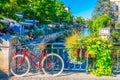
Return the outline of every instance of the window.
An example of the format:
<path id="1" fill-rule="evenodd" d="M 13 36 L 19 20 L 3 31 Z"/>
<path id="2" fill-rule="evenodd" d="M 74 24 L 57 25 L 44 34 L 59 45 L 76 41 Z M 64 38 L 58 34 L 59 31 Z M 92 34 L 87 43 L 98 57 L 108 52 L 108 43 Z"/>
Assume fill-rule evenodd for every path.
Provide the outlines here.
<path id="1" fill-rule="evenodd" d="M 115 10 L 118 11 L 119 10 L 119 6 L 117 4 Z"/>

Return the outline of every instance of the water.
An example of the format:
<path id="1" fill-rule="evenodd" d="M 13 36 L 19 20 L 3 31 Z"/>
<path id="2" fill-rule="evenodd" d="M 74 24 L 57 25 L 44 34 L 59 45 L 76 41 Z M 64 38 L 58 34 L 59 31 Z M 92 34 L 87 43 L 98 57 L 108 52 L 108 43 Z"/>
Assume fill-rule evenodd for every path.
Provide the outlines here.
<path id="1" fill-rule="evenodd" d="M 91 35 L 91 30 L 90 29 L 86 27 L 87 28 L 83 28 L 81 32 L 81 37 L 83 38 L 87 37 Z"/>

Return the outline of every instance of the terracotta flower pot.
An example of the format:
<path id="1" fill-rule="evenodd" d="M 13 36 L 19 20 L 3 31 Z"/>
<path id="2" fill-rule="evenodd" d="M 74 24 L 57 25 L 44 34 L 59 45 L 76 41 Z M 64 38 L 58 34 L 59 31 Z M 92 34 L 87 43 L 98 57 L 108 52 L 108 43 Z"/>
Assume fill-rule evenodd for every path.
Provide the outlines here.
<path id="1" fill-rule="evenodd" d="M 82 56 L 84 58 L 88 57 L 87 56 L 86 51 L 85 49 L 82 49 L 82 53 L 80 53 L 80 49 L 77 49 L 76 52 L 76 57 L 79 58 Z"/>
<path id="2" fill-rule="evenodd" d="M 80 56 L 80 49 L 77 49 L 76 52 L 76 57 L 79 58 Z"/>
<path id="3" fill-rule="evenodd" d="M 86 58 L 87 58 L 87 54 L 85 49 L 83 49 L 82 52 L 83 57 Z"/>
<path id="4" fill-rule="evenodd" d="M 98 55 L 93 55 L 89 54 L 88 57 L 89 58 L 96 58 L 97 56 Z"/>

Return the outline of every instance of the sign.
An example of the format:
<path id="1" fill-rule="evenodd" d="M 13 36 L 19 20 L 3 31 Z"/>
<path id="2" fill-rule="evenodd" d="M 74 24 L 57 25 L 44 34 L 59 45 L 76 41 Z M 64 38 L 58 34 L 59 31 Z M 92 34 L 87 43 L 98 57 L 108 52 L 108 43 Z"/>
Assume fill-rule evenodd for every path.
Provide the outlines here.
<path id="1" fill-rule="evenodd" d="M 100 31 L 100 35 L 110 35 L 110 29 L 108 28 L 102 28 Z"/>

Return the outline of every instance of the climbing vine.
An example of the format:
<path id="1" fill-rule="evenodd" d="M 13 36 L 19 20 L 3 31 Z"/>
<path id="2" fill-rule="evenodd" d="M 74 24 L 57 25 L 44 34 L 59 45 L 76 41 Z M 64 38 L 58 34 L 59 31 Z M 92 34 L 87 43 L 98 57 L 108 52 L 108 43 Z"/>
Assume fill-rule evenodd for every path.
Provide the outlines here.
<path id="1" fill-rule="evenodd" d="M 97 68 L 93 70 L 92 73 L 98 76 L 105 75 L 112 75 L 113 74 L 112 71 L 112 55 L 111 57 L 112 53 L 111 50 L 113 46 L 112 43 L 109 42 L 105 39 L 103 39 L 99 37 L 92 37 L 85 39 L 84 42 L 86 48 L 89 55 L 96 56 L 95 60 L 94 61 L 94 66 Z"/>

